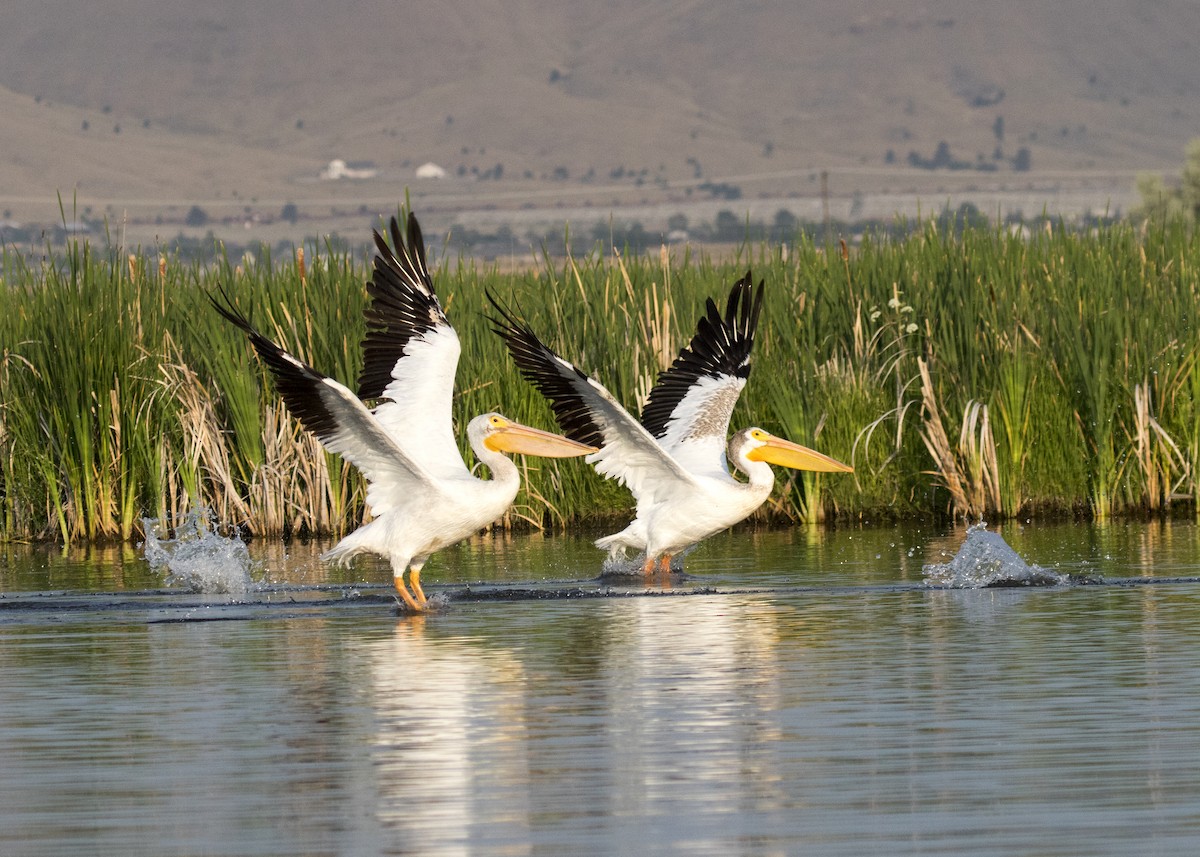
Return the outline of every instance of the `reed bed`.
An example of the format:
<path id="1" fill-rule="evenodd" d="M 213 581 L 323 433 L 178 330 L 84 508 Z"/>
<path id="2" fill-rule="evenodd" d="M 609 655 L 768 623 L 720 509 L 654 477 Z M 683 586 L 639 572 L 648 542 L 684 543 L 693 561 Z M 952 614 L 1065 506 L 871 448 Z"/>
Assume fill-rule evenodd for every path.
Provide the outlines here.
<path id="1" fill-rule="evenodd" d="M 857 248 L 796 243 L 748 246 L 722 261 L 678 251 L 632 256 L 600 248 L 582 258 L 543 259 L 537 270 L 506 275 L 463 258 L 440 260 L 439 292 L 464 345 L 454 409 L 457 425 L 488 409 L 540 426 L 553 426 L 550 409 L 519 376 L 484 318 L 486 289 L 512 302 L 553 347 L 601 381 L 633 411 L 642 405 L 657 374 L 686 341 L 707 297 L 723 301 L 729 285 L 748 268 L 768 285 L 751 380 L 734 415 L 734 427 L 756 424 L 855 464 L 853 476 L 778 473 L 777 490 L 760 516 L 806 523 L 948 516 L 991 520 L 1014 516 L 1194 513 L 1200 496 L 1200 357 L 1197 234 L 1179 226 L 1139 229 L 1120 224 L 1083 234 L 1049 226 L 1026 235 L 998 229 L 943 230 L 932 225 L 899 239 L 865 239 Z M 206 294 L 219 283 L 257 326 L 317 367 L 352 386 L 357 376 L 368 261 L 325 246 L 285 259 L 199 266 L 153 250 L 126 255 L 81 242 L 36 261 L 6 251 L 0 263 L 0 539 L 76 542 L 138 538 L 143 515 L 174 523 L 200 504 L 252 534 L 339 534 L 365 515 L 362 480 L 337 457 L 328 456 L 287 414 L 244 338 L 210 309 Z M 556 527 L 621 518 L 632 508 L 629 494 L 579 461 L 525 461 L 526 484 L 502 527 Z"/>

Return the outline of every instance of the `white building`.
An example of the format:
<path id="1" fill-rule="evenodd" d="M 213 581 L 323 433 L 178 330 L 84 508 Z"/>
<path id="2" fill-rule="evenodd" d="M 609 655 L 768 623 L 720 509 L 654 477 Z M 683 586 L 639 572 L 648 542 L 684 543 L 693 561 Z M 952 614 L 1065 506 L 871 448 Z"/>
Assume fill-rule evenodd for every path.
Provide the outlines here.
<path id="1" fill-rule="evenodd" d="M 447 174 L 446 170 L 440 166 L 432 162 L 427 162 L 416 168 L 415 174 L 417 179 L 444 179 Z"/>

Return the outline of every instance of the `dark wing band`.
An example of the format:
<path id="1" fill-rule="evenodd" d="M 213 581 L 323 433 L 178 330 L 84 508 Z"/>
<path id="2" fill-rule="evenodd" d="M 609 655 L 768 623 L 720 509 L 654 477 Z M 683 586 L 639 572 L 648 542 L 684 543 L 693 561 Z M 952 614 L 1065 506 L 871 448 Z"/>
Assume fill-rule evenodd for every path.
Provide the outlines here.
<path id="1" fill-rule="evenodd" d="M 243 331 L 273 376 L 275 385 L 288 409 L 329 451 L 343 456 L 361 471 L 371 485 L 368 491 L 368 501 L 376 514 L 381 514 L 417 489 L 418 483 L 429 484 L 429 473 L 400 449 L 367 408 L 348 388 L 307 365 L 258 332 L 233 305 L 223 290 L 220 301 L 210 294 L 210 300 L 220 314 Z"/>
<path id="2" fill-rule="evenodd" d="M 731 287 L 723 317 L 712 299 L 708 299 L 705 315 L 700 318 L 693 338 L 681 351 L 670 367 L 661 373 L 650 393 L 641 418 L 642 425 L 654 436 L 661 439 L 667 434 L 668 426 L 680 405 L 701 380 L 707 378 L 737 380 L 744 384 L 750 373 L 750 357 L 762 303 L 763 281 L 754 287 L 750 270 Z M 729 403 L 720 432 L 724 435 L 736 396 Z"/>
<path id="3" fill-rule="evenodd" d="M 494 330 L 504 341 L 523 376 L 549 401 L 562 431 L 571 440 L 601 448 L 605 442 L 603 430 L 590 405 L 593 383 L 586 374 L 548 348 L 529 327 L 506 307 L 501 305 L 489 291 L 486 296 L 499 317 L 487 316 Z"/>
<path id="4" fill-rule="evenodd" d="M 695 489 L 695 481 L 648 432 L 622 407 L 605 387 L 556 354 L 539 340 L 532 330 L 488 293 L 488 298 L 500 317 L 489 317 L 496 333 L 502 337 L 521 372 L 550 402 L 563 433 L 573 440 L 600 448 L 586 458 L 601 474 L 628 486 L 639 502 L 653 502 L 676 491 Z"/>
<path id="5" fill-rule="evenodd" d="M 403 356 L 410 340 L 443 325 L 450 326 L 437 298 L 427 265 L 423 237 L 416 217 L 410 212 L 407 222 L 407 242 L 395 217 L 390 219 L 391 247 L 378 231 L 372 232 L 377 249 L 372 277 L 366 288 L 372 301 L 365 310 L 366 332 L 363 342 L 363 365 L 358 382 L 358 395 L 365 399 L 379 398 L 392 380 L 394 367 Z"/>

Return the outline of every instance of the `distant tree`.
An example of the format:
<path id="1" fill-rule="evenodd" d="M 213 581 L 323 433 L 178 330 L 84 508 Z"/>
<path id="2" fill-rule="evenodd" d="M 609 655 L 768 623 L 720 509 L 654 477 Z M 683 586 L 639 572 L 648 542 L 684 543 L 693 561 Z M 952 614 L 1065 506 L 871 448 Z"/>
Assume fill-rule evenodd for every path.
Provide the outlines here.
<path id="1" fill-rule="evenodd" d="M 798 234 L 798 219 L 793 213 L 786 209 L 780 209 L 775 213 L 772 230 L 772 238 L 779 241 L 786 240 L 793 238 Z"/>
<path id="2" fill-rule="evenodd" d="M 209 216 L 204 210 L 197 205 L 193 205 L 186 214 L 185 219 L 185 225 L 192 227 L 197 227 L 206 225 L 209 221 Z"/>
<path id="3" fill-rule="evenodd" d="M 1030 171 L 1031 167 L 1031 153 L 1029 147 L 1020 147 L 1013 159 L 1012 165 L 1014 170 L 1020 172 Z"/>
<path id="4" fill-rule="evenodd" d="M 650 245 L 651 239 L 640 221 L 635 221 L 614 232 L 614 244 L 635 252 L 642 252 Z"/>
<path id="5" fill-rule="evenodd" d="M 667 222 L 668 230 L 673 231 L 686 231 L 688 227 L 688 219 L 686 215 L 682 213 L 677 213 L 670 216 Z"/>
<path id="6" fill-rule="evenodd" d="M 299 213 L 297 205 L 291 202 L 287 202 L 282 208 L 280 214 L 280 219 L 286 222 L 294 224 L 298 220 Z"/>
<path id="7" fill-rule="evenodd" d="M 1002 115 L 997 115 L 993 125 L 993 131 L 997 142 L 1003 142 L 1004 136 L 1004 120 Z"/>
<path id="8" fill-rule="evenodd" d="M 745 229 L 742 220 L 730 210 L 722 209 L 717 214 L 715 220 L 715 237 L 717 241 L 728 242 L 740 242 L 745 236 Z"/>
<path id="9" fill-rule="evenodd" d="M 82 130 L 85 131 L 89 130 L 90 124 L 86 119 L 82 121 L 81 126 Z"/>

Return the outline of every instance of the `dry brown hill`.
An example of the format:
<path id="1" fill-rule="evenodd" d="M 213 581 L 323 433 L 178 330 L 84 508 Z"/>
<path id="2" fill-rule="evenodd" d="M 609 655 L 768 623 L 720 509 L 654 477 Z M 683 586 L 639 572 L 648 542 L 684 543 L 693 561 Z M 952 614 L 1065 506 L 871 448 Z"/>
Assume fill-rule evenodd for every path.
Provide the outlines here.
<path id="1" fill-rule="evenodd" d="M 13 219 L 57 220 L 56 192 L 77 197 L 80 209 L 135 221 L 177 223 L 192 205 L 250 220 L 275 216 L 286 201 L 306 211 L 361 214 L 390 210 L 410 186 L 434 212 L 468 209 L 602 211 L 615 205 L 672 207 L 736 185 L 746 199 L 814 199 L 821 170 L 832 175 L 833 193 L 942 193 L 964 184 L 1034 193 L 1039 186 L 1129 188 L 1136 170 L 1177 170 L 1186 140 L 1200 134 L 1200 6 L 1193 2 L 898 2 L 684 2 L 444 2 L 420 7 L 381 0 L 210 2 L 187 0 L 8 0 L 0 33 L 0 204 Z M 333 158 L 369 163 L 377 172 L 373 180 L 320 181 L 317 177 Z M 909 153 L 931 160 L 941 142 L 953 161 L 997 167 L 994 172 L 913 169 Z M 447 168 L 450 180 L 418 184 L 412 171 L 427 160 Z M 1030 170 L 1014 173 L 1012 159 L 1024 148 Z"/>

